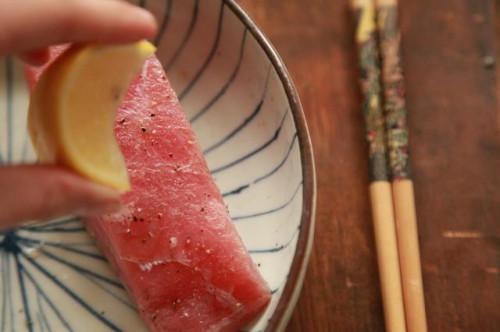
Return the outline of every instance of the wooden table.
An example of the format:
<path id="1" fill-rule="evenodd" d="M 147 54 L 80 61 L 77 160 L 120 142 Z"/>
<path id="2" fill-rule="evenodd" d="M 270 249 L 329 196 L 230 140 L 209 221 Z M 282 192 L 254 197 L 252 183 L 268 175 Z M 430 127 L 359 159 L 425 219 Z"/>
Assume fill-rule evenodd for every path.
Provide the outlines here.
<path id="1" fill-rule="evenodd" d="M 495 16 L 494 1 L 478 0 L 437 1 L 431 0 L 401 0 L 400 9 L 407 91 L 407 101 L 410 112 L 411 142 L 422 260 L 429 327 L 429 331 L 500 331 L 500 108 L 495 96 L 495 37 Z M 270 39 L 282 56 L 295 81 L 308 121 L 315 151 L 318 177 L 317 229 L 314 248 L 301 297 L 289 326 L 289 331 L 384 331 L 384 326 L 368 194 L 367 162 L 357 81 L 356 52 L 353 41 L 353 26 L 347 0 L 238 0 Z"/>

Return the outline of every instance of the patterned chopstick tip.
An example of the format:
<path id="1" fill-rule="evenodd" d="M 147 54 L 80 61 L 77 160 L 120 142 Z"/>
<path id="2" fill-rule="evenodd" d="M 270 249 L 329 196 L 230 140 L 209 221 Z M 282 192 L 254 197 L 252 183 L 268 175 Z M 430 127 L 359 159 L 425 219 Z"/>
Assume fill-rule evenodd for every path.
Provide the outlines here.
<path id="1" fill-rule="evenodd" d="M 405 93 L 402 66 L 401 62 L 400 39 L 400 31 L 398 26 L 397 13 L 397 4 L 395 0 L 378 0 L 376 8 L 377 27 L 381 53 L 382 57 L 382 76 L 384 95 L 384 109 L 386 125 L 387 143 L 390 170 L 392 179 L 399 179 L 410 178 L 409 148 L 407 118 L 407 112 L 405 100 Z"/>
<path id="2" fill-rule="evenodd" d="M 388 164 L 386 155 L 385 138 L 385 124 L 383 110 L 380 97 L 382 90 L 380 81 L 381 77 L 378 47 L 377 46 L 375 12 L 372 2 L 368 0 L 359 0 L 351 2 L 356 22 L 356 40 L 358 48 L 358 55 L 360 74 L 360 84 L 363 97 L 363 102 L 362 106 L 365 123 L 366 137 L 369 149 L 369 175 L 371 181 L 387 181 L 389 177 Z"/>

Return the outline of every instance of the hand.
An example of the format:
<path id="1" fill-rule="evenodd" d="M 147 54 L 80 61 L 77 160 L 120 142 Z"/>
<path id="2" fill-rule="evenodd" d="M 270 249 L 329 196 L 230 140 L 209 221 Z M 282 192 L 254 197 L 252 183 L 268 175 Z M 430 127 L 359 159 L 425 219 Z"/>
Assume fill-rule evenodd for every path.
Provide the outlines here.
<path id="1" fill-rule="evenodd" d="M 118 0 L 0 0 L 0 56 L 9 55 L 16 55 L 31 64 L 40 65 L 48 60 L 48 46 L 62 43 L 105 42 L 113 43 L 130 42 L 154 36 L 157 27 L 154 17 L 147 11 Z M 45 219 L 70 214 L 90 214 L 108 212 L 119 208 L 119 194 L 113 190 L 93 183 L 63 169 L 55 166 L 24 165 L 0 167 L 0 228 L 10 227 L 30 220 Z"/>

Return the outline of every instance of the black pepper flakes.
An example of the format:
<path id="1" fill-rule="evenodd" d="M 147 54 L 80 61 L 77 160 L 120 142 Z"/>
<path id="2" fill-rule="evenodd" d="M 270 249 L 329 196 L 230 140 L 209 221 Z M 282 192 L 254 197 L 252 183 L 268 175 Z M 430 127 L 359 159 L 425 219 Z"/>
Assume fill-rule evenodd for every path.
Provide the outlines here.
<path id="1" fill-rule="evenodd" d="M 141 126 L 141 131 L 144 132 L 146 132 L 146 128 L 142 127 Z"/>
<path id="2" fill-rule="evenodd" d="M 199 210 L 202 212 L 206 211 L 205 210 L 205 208 L 203 207 Z"/>
<path id="3" fill-rule="evenodd" d="M 151 113 L 150 116 L 151 117 L 155 117 L 155 113 Z"/>
<path id="4" fill-rule="evenodd" d="M 119 123 L 121 125 L 123 125 L 126 121 L 126 119 L 124 118 L 120 120 Z"/>
<path id="5" fill-rule="evenodd" d="M 173 301 L 172 304 L 173 309 L 176 309 L 177 307 L 181 302 L 181 300 L 179 299 L 177 299 Z"/>

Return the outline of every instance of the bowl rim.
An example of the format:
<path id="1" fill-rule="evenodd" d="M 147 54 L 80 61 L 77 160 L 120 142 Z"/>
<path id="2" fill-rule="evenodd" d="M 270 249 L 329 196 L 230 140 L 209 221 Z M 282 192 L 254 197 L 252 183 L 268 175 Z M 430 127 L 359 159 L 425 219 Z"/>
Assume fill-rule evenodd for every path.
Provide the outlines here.
<path id="1" fill-rule="evenodd" d="M 313 152 L 310 136 L 302 106 L 294 84 L 287 69 L 278 53 L 271 43 L 240 5 L 234 0 L 222 0 L 243 23 L 269 58 L 285 90 L 296 127 L 301 156 L 303 182 L 303 203 L 299 237 L 297 241 L 297 246 L 284 289 L 276 308 L 269 321 L 265 331 L 280 331 L 284 330 L 290 318 L 300 293 L 309 257 L 311 252 L 314 234 L 316 202 L 316 177 Z"/>

